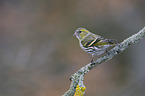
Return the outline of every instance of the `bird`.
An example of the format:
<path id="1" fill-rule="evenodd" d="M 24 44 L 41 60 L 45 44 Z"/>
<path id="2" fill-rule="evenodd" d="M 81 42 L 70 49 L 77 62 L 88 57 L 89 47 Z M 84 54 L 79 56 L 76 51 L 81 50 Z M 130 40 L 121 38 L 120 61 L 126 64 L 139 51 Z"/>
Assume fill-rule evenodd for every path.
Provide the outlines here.
<path id="1" fill-rule="evenodd" d="M 91 61 L 93 64 L 94 60 L 94 56 L 103 54 L 105 51 L 108 52 L 107 49 L 108 48 L 111 46 L 117 45 L 118 44 L 113 42 L 117 40 L 113 39 L 106 39 L 98 35 L 91 32 L 84 28 L 79 28 L 77 29 L 76 29 L 74 34 L 72 35 L 74 36 L 79 40 L 79 44 L 82 50 L 83 50 L 88 53 L 90 53 L 92 58 Z"/>

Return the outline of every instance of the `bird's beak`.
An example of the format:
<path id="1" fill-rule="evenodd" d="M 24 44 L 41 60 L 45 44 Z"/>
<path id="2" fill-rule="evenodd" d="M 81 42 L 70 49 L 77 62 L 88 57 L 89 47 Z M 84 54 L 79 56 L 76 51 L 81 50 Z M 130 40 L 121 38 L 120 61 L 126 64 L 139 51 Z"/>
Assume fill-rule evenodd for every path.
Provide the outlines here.
<path id="1" fill-rule="evenodd" d="M 76 33 L 74 33 L 73 36 L 76 36 Z"/>

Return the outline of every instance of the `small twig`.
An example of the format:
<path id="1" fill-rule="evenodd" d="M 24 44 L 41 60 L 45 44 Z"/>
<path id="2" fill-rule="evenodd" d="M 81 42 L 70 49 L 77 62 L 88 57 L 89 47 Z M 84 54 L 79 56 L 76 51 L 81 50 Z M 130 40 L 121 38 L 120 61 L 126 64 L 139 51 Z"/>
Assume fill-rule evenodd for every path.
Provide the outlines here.
<path id="1" fill-rule="evenodd" d="M 121 52 L 123 52 L 127 47 L 128 49 L 128 46 L 133 44 L 136 43 L 145 36 L 145 27 L 137 33 L 124 40 L 124 41 L 117 45 L 112 49 L 109 51 L 107 52 L 110 54 L 107 54 L 101 57 L 92 63 L 90 63 L 83 67 L 74 74 L 71 76 L 71 82 L 70 89 L 68 91 L 67 90 L 63 96 L 73 96 L 76 90 L 75 89 L 77 86 L 78 85 L 82 87 L 85 87 L 83 83 L 84 77 L 84 75 L 90 71 L 90 70 L 104 62 L 108 61 L 109 60 L 113 58 L 111 57 L 113 57 Z"/>

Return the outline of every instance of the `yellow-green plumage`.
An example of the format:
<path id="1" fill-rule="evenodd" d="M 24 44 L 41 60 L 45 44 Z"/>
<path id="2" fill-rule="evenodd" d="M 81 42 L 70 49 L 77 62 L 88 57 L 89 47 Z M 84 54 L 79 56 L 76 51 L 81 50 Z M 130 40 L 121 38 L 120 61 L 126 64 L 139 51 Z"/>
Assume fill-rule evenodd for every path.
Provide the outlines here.
<path id="1" fill-rule="evenodd" d="M 80 45 L 81 48 L 86 52 L 90 53 L 92 56 L 93 58 L 95 55 L 99 55 L 103 53 L 104 53 L 104 52 L 107 48 L 111 46 L 116 45 L 116 44 L 111 41 L 115 41 L 111 39 L 105 39 L 98 35 L 94 34 L 90 32 L 84 28 L 79 28 L 75 31 L 74 36 L 76 36 L 79 41 Z"/>

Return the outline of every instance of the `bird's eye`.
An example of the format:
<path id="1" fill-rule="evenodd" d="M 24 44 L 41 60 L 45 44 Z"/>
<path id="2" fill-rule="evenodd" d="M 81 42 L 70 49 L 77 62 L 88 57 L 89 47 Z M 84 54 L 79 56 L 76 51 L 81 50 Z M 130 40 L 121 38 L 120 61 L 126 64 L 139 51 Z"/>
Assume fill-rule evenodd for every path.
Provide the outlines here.
<path id="1" fill-rule="evenodd" d="M 79 31 L 80 34 L 82 31 Z"/>

